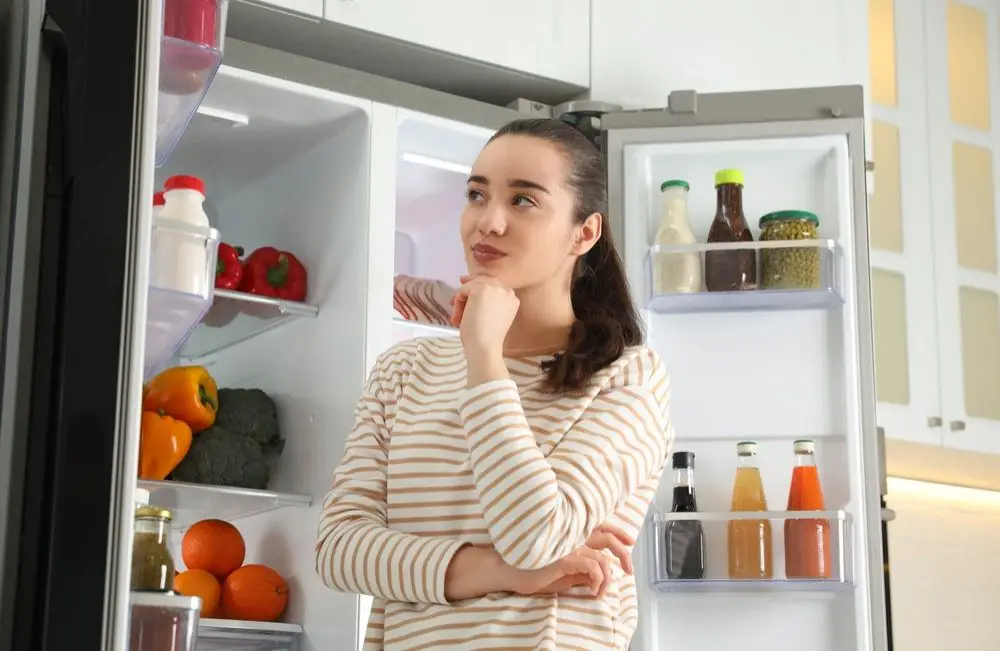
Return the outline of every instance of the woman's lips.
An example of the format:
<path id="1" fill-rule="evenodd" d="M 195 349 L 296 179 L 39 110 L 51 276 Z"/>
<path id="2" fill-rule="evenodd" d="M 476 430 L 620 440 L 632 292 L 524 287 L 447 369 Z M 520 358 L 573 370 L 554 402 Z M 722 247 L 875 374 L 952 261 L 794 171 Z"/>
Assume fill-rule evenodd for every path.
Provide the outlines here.
<path id="1" fill-rule="evenodd" d="M 499 260 L 506 256 L 505 253 L 493 247 L 487 245 L 477 244 L 472 249 L 474 259 L 481 264 L 488 264 Z"/>

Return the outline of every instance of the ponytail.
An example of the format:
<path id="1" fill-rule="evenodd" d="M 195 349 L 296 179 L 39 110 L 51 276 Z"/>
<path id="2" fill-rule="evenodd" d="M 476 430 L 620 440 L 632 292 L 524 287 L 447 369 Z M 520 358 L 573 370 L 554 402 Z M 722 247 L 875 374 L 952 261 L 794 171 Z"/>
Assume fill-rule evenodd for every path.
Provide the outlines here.
<path id="1" fill-rule="evenodd" d="M 572 126 L 556 119 L 525 119 L 515 121 L 500 129 L 490 140 L 506 135 L 521 135 L 535 137 L 553 143 L 562 150 L 569 165 L 567 185 L 574 194 L 576 201 L 574 218 L 577 223 L 583 223 L 591 214 L 598 213 L 602 218 L 601 234 L 594 246 L 577 260 L 571 287 L 572 306 L 577 320 L 572 327 L 567 349 L 541 365 L 547 373 L 546 388 L 554 392 L 576 391 L 586 387 L 593 375 L 619 358 L 626 348 L 643 343 L 643 331 L 632 300 L 622 262 L 614 244 L 607 220 L 607 184 L 606 167 L 601 153 L 585 135 Z"/>

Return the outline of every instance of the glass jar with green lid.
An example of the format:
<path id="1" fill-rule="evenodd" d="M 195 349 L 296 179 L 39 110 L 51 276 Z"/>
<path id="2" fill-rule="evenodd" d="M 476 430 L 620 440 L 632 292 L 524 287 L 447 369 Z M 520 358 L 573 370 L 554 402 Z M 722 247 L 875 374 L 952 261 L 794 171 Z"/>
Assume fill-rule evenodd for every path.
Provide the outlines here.
<path id="1" fill-rule="evenodd" d="M 766 289 L 819 289 L 822 281 L 821 263 L 819 246 L 779 248 L 762 248 L 761 253 L 761 288 Z M 818 240 L 819 219 L 814 213 L 803 210 L 783 210 L 765 214 L 759 219 L 760 241 Z"/>
<path id="2" fill-rule="evenodd" d="M 153 506 L 140 506 L 135 512 L 135 521 L 132 556 L 131 589 L 137 591 L 171 592 L 173 588 L 175 569 L 175 564 L 169 549 L 169 543 L 172 515 L 169 510 Z"/>

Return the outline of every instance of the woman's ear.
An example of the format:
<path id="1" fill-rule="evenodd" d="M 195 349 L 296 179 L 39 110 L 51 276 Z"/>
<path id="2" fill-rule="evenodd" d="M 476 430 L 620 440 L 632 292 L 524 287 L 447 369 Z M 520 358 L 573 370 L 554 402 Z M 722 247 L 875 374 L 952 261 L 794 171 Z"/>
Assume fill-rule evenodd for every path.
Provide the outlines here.
<path id="1" fill-rule="evenodd" d="M 603 225 L 603 216 L 599 213 L 591 213 L 584 222 L 577 227 L 577 231 L 573 249 L 573 254 L 577 256 L 583 256 L 592 249 L 601 236 Z"/>

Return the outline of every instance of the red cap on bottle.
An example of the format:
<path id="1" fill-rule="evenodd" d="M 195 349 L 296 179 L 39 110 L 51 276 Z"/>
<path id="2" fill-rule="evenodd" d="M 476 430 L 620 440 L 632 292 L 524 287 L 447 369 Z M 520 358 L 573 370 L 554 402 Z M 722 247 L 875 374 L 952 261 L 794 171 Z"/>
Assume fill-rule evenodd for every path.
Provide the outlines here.
<path id="1" fill-rule="evenodd" d="M 164 190 L 165 192 L 177 189 L 183 189 L 196 190 L 205 196 L 205 183 L 198 177 L 186 175 L 176 175 L 167 179 L 164 184 Z"/>
<path id="2" fill-rule="evenodd" d="M 164 192 L 160 191 L 154 193 L 153 200 L 153 206 L 161 206 L 165 205 Z"/>

